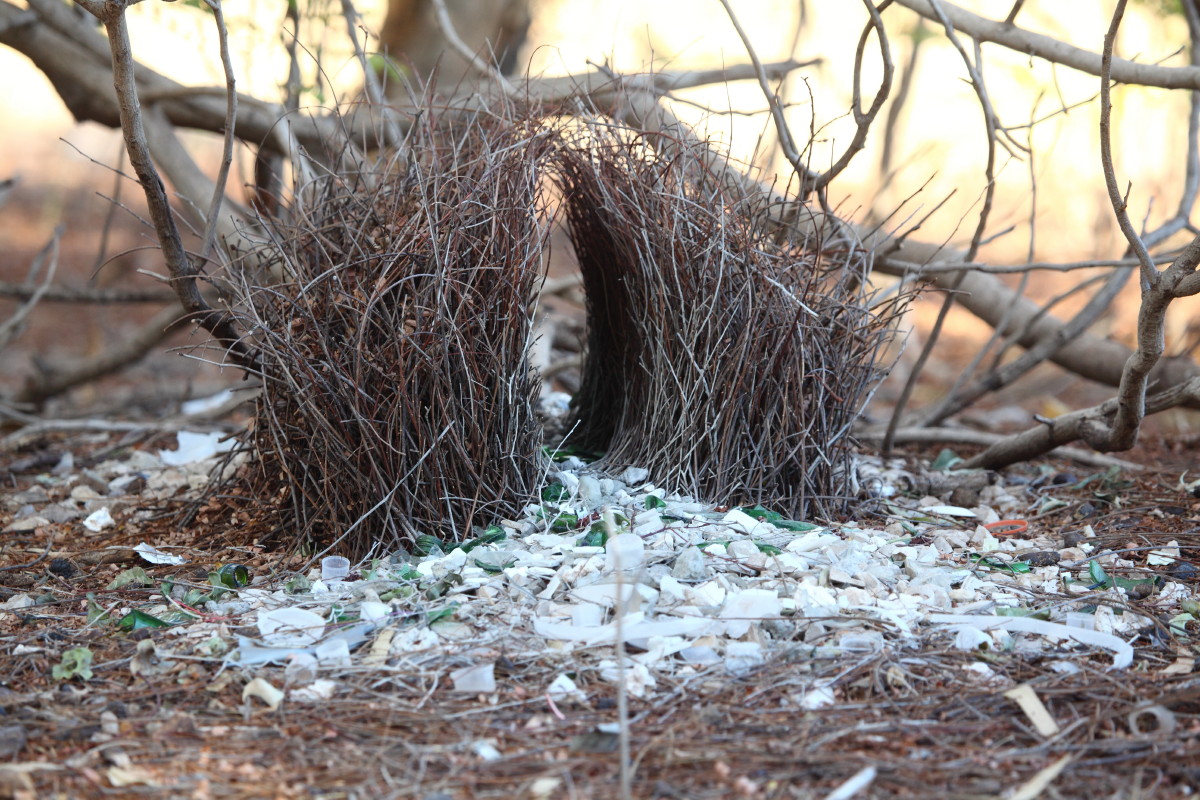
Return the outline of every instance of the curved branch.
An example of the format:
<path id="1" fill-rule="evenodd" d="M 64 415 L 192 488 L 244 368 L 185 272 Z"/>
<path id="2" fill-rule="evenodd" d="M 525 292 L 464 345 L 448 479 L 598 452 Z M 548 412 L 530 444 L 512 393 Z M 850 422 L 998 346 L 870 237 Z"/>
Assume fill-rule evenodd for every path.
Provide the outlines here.
<path id="1" fill-rule="evenodd" d="M 15 405 L 38 405 L 50 398 L 100 377 L 110 374 L 141 359 L 151 349 L 160 343 L 182 323 L 183 317 L 177 301 L 159 312 L 132 335 L 115 346 L 91 358 L 40 371 L 37 375 L 28 378 L 24 387 L 8 401 Z"/>
<path id="2" fill-rule="evenodd" d="M 988 19 L 946 2 L 937 2 L 954 28 L 980 41 L 998 44 L 1015 51 L 1073 68 L 1098 77 L 1102 69 L 1102 55 L 1079 48 L 1057 39 L 1020 28 L 1013 24 Z M 1200 66 L 1168 67 L 1140 63 L 1114 58 L 1112 64 L 1111 79 L 1124 84 L 1141 85 L 1170 89 L 1187 89 L 1200 90 Z M 894 0 L 899 4 L 933 21 L 938 21 L 938 15 L 932 0 Z"/>

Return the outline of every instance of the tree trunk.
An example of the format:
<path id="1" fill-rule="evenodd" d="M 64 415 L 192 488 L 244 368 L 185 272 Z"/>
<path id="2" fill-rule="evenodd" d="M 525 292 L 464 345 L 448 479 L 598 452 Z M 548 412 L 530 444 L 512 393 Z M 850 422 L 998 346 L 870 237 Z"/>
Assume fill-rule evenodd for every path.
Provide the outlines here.
<path id="1" fill-rule="evenodd" d="M 381 32 L 381 42 L 386 53 L 399 64 L 410 67 L 418 81 L 425 82 L 436 72 L 440 85 L 451 87 L 471 73 L 471 67 L 460 55 L 447 47 L 431 0 L 389 0 L 388 12 Z M 486 61 L 497 63 L 503 73 L 510 74 L 518 67 L 517 58 L 530 22 L 529 0 L 446 0 L 446 5 L 458 35 Z"/>

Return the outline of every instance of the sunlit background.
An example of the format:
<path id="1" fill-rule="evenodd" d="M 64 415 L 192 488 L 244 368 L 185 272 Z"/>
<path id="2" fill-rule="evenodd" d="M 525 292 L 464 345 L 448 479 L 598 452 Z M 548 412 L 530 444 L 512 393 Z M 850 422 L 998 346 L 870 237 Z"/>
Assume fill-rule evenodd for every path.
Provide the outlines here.
<path id="1" fill-rule="evenodd" d="M 1012 152 L 999 151 L 996 201 L 988 232 L 998 236 L 983 248 L 980 259 L 997 263 L 1118 257 L 1125 245 L 1114 225 L 1099 168 L 1097 78 L 984 44 L 984 72 L 995 110 L 1014 138 Z M 887 106 L 863 151 L 834 185 L 830 198 L 843 215 L 859 220 L 887 218 L 900 228 L 947 201 L 921 228 L 919 239 L 963 243 L 969 240 L 984 187 L 985 136 L 983 116 L 960 56 L 941 33 L 898 5 L 885 12 L 897 82 L 920 41 L 910 94 L 891 127 L 891 163 L 883 164 Z M 108 166 L 122 165 L 120 137 L 99 125 L 74 123 L 43 76 L 17 53 L 0 48 L 6 87 L 0 98 L 0 178 L 17 175 L 22 181 L 0 215 L 8 255 L 2 264 L 6 280 L 20 279 L 26 261 L 60 223 L 67 224 L 66 250 L 82 261 L 67 273 L 85 279 L 95 266 L 83 256 L 96 246 L 99 225 L 115 182 Z M 706 68 L 747 62 L 746 50 L 718 0 L 534 0 L 532 25 L 520 60 L 532 75 L 559 75 L 603 65 L 620 72 Z M 762 61 L 821 59 L 819 64 L 794 72 L 781 87 L 793 133 L 802 144 L 816 131 L 807 158 L 820 170 L 839 155 L 855 130 L 850 109 L 855 46 L 869 18 L 861 3 L 838 0 L 745 0 L 733 4 Z M 1114 117 L 1119 174 L 1131 183 L 1130 216 L 1151 226 L 1173 213 L 1180 197 L 1187 128 L 1187 93 L 1117 87 Z M 220 85 L 223 81 L 210 14 L 184 3 L 142 3 L 130 10 L 135 57 L 186 85 Z M 775 146 L 776 136 L 757 83 L 749 81 L 682 92 L 673 101 L 674 112 L 729 148 L 734 157 L 771 173 L 788 168 Z M 286 72 L 281 3 L 252 0 L 227 7 L 240 91 L 277 101 Z M 306 104 L 318 106 L 353 100 L 361 83 L 361 70 L 351 54 L 339 5 L 329 4 L 301 27 Z M 1186 64 L 1187 29 L 1182 16 L 1137 4 L 1124 21 L 1117 49 L 1123 57 L 1171 65 Z M 1026 4 L 1020 25 L 1098 53 L 1113 3 L 1056 0 Z M 952 315 L 947 360 L 970 351 L 987 329 L 965 313 Z M 1132 342 L 1136 296 L 1131 289 L 1099 331 Z M 36 341 L 68 353 L 100 347 L 105 331 L 87 333 L 91 346 L 43 330 L 31 334 Z M 877 40 L 867 43 L 861 88 L 867 104 L 878 88 L 881 65 Z M 153 254 L 140 253 L 101 270 L 96 280 L 103 283 L 154 265 Z M 197 133 L 186 140 L 203 163 L 213 165 L 220 146 L 215 137 Z M 367 30 L 379 30 L 385 10 L 378 0 L 360 7 Z M 1037 292 L 1050 295 L 1078 281 L 1078 273 L 1039 281 Z M 994 19 L 1010 6 L 978 1 L 959 4 Z M 1172 316 L 1172 341 L 1179 341 L 1196 305 Z M 242 152 L 234 182 L 246 182 L 251 160 Z M 1055 394 L 1061 386 L 1053 376 L 1031 391 Z M 102 312 L 99 327 L 121 325 L 119 312 Z M 1083 303 L 1075 298 L 1059 307 L 1066 314 Z"/>

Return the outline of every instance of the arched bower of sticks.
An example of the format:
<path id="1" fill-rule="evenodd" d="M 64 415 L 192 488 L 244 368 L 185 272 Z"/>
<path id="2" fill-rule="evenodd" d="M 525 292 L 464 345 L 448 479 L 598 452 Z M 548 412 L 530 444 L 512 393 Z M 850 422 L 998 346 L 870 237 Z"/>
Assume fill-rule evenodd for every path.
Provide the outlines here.
<path id="1" fill-rule="evenodd" d="M 765 503 L 798 516 L 834 514 L 845 505 L 851 445 L 850 430 L 877 378 L 879 359 L 892 335 L 894 303 L 871 312 L 863 278 L 868 271 L 865 252 L 844 252 L 830 260 L 815 240 L 789 238 L 770 217 L 762 196 L 747 196 L 708 176 L 704 168 L 706 150 L 662 153 L 644 144 L 636 133 L 606 126 L 561 139 L 552 164 L 565 201 L 565 218 L 577 256 L 587 300 L 588 340 L 580 389 L 574 399 L 575 425 L 571 440 L 585 449 L 604 452 L 610 467 L 643 466 L 663 485 L 720 503 Z"/>
<path id="2" fill-rule="evenodd" d="M 581 268 L 587 300 L 588 334 L 581 388 L 575 399 L 574 441 L 605 453 L 605 466 L 647 466 L 657 482 L 723 504 L 761 501 L 798 515 L 833 513 L 844 496 L 852 424 L 875 378 L 877 359 L 891 332 L 889 315 L 867 310 L 861 257 L 851 254 L 828 266 L 813 243 L 788 240 L 754 202 L 707 182 L 689 152 L 666 156 L 645 145 L 631 132 L 513 114 L 416 120 L 403 156 L 370 175 L 328 175 L 299 190 L 278 236 L 262 246 L 281 281 L 234 274 L 242 320 L 261 364 L 263 390 L 249 440 L 255 494 L 272 499 L 291 535 L 359 554 L 410 542 L 421 532 L 457 539 L 499 517 L 516 515 L 536 494 L 545 466 L 534 409 L 540 383 L 529 367 L 537 292 L 555 211 L 562 213 Z"/>

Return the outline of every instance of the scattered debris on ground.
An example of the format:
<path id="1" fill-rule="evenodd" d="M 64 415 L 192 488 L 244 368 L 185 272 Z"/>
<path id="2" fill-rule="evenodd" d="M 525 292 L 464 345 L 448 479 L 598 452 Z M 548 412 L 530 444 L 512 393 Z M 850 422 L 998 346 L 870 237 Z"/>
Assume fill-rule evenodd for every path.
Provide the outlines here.
<path id="1" fill-rule="evenodd" d="M 337 551 L 271 554 L 248 538 L 202 541 L 174 526 L 175 512 L 203 491 L 226 443 L 221 435 L 181 432 L 174 443 L 112 452 L 95 462 L 66 448 L 49 471 L 28 473 L 7 497 L 0 648 L 7 664 L 0 733 L 6 796 L 99 795 L 123 787 L 175 796 L 507 797 L 518 783 L 528 796 L 603 796 L 614 792 L 618 681 L 631 697 L 631 726 L 647 797 L 790 796 L 856 779 L 866 792 L 912 792 L 922 770 L 896 765 L 907 757 L 956 777 L 963 790 L 997 792 L 1033 779 L 1064 756 L 1068 775 L 1092 771 L 1106 757 L 1147 761 L 1145 780 L 1178 791 L 1200 783 L 1179 756 L 1196 750 L 1195 681 L 1197 483 L 1185 474 L 1147 500 L 1135 476 L 1042 469 L 1023 474 L 958 474 L 947 456 L 925 471 L 860 458 L 858 479 L 868 500 L 851 520 L 787 520 L 767 507 L 718 508 L 676 495 L 639 468 L 608 476 L 570 455 L 548 467 L 540 494 L 519 519 L 499 519 L 457 546 L 426 535 L 408 552 L 378 553 L 353 565 Z M 394 765 L 355 772 L 338 755 L 348 747 Z M 210 498 L 207 527 L 238 526 L 243 505 L 224 511 Z M 333 749 L 291 763 L 289 736 Z M 705 791 L 669 787 L 686 763 Z"/>

